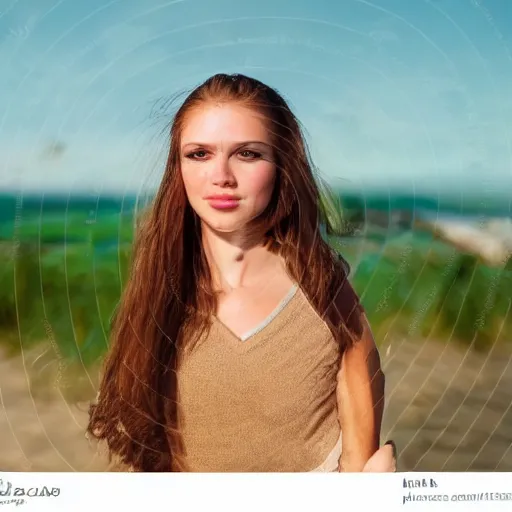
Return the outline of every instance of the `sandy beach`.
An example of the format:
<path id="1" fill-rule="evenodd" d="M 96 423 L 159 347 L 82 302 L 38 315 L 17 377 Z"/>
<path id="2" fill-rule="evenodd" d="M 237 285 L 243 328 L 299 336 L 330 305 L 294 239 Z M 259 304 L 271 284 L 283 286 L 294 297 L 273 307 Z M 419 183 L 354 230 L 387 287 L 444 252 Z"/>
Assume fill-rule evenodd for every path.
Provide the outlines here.
<path id="1" fill-rule="evenodd" d="M 496 350 L 488 354 L 474 354 L 452 345 L 418 341 L 408 342 L 395 341 L 380 349 L 387 378 L 387 402 L 382 439 L 394 438 L 399 451 L 399 471 L 512 471 L 512 412 L 511 408 L 512 368 L 510 355 Z M 106 461 L 98 457 L 84 436 L 87 417 L 87 401 L 94 397 L 98 372 L 72 371 L 73 378 L 60 388 L 54 384 L 59 372 L 57 362 L 48 355 L 41 357 L 38 351 L 24 356 L 7 357 L 4 353 L 0 358 L 0 435 L 1 441 L 0 468 L 5 471 L 106 471 Z"/>

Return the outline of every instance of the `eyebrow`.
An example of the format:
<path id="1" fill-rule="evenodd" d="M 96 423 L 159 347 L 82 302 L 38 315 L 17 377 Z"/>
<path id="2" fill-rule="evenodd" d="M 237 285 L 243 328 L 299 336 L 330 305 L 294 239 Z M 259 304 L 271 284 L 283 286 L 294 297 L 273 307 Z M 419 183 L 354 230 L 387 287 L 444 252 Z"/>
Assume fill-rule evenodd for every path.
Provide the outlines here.
<path id="1" fill-rule="evenodd" d="M 267 147 L 272 149 L 272 146 L 268 143 L 262 141 L 258 141 L 254 140 L 255 141 L 246 141 L 236 142 L 232 145 L 239 148 L 250 145 L 259 145 Z M 198 147 L 211 148 L 215 147 L 215 144 L 204 143 L 200 142 L 188 142 L 182 146 L 182 149 L 185 149 L 190 146 Z"/>

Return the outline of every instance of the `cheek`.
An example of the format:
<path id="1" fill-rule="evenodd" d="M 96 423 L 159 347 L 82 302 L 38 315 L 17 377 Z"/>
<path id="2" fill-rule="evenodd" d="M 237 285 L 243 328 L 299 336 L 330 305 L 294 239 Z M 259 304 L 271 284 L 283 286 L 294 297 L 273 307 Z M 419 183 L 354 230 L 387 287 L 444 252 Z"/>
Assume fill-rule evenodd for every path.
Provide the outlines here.
<path id="1" fill-rule="evenodd" d="M 184 186 L 187 195 L 191 200 L 195 196 L 200 195 L 202 190 L 204 189 L 205 178 L 204 177 L 204 173 L 195 172 L 192 170 L 184 168 L 181 173 L 182 178 Z"/>
<path id="2" fill-rule="evenodd" d="M 250 174 L 246 177 L 245 188 L 254 199 L 259 203 L 269 203 L 274 187 L 276 175 L 275 169 L 264 168 L 259 170 L 255 170 L 256 172 Z"/>

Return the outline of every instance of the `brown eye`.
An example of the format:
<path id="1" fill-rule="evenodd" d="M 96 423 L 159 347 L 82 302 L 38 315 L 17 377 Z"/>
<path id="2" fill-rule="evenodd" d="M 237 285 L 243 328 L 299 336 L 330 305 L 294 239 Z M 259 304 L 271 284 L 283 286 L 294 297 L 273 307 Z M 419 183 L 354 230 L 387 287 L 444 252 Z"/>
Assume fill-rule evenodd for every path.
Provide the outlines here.
<path id="1" fill-rule="evenodd" d="M 244 150 L 239 153 L 242 158 L 247 159 L 255 159 L 260 157 L 262 155 L 253 151 L 248 150 Z"/>
<path id="2" fill-rule="evenodd" d="M 204 159 L 207 155 L 206 151 L 202 150 L 199 150 L 192 153 L 187 154 L 187 158 L 192 159 Z"/>

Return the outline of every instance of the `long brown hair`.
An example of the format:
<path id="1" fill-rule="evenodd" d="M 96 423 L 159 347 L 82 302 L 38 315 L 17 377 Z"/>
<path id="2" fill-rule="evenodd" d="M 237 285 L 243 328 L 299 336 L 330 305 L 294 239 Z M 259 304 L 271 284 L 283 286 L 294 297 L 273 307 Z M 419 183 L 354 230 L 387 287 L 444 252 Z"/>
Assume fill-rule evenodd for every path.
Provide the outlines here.
<path id="1" fill-rule="evenodd" d="M 181 467 L 177 409 L 176 369 L 177 353 L 185 339 L 184 333 L 201 332 L 208 327 L 211 316 L 216 310 L 216 298 L 211 286 L 209 268 L 201 244 L 200 227 L 187 199 L 180 171 L 180 135 L 189 111 L 203 104 L 213 102 L 236 102 L 265 113 L 274 137 L 277 178 L 273 196 L 266 210 L 256 222 L 265 229 L 268 246 L 282 255 L 290 275 L 300 286 L 316 310 L 326 321 L 343 350 L 351 343 L 353 330 L 344 314 L 329 314 L 338 294 L 346 283 L 348 264 L 335 254 L 320 234 L 321 223 L 329 229 L 329 218 L 325 214 L 321 191 L 322 182 L 316 176 L 299 123 L 283 98 L 277 91 L 255 79 L 242 75 L 218 74 L 205 81 L 188 96 L 175 115 L 170 132 L 170 147 L 164 175 L 155 199 L 139 227 L 135 239 L 131 272 L 112 325 L 110 350 L 107 355 L 97 403 L 91 406 L 88 432 L 100 440 L 106 441 L 110 452 L 138 471 L 177 471 Z"/>

